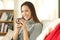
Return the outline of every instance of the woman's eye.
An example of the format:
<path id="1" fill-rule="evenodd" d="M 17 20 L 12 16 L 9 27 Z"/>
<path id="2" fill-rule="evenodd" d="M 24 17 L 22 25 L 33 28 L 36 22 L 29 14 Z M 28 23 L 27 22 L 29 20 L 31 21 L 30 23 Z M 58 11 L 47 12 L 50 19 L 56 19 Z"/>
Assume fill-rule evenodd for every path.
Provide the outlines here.
<path id="1" fill-rule="evenodd" d="M 28 10 L 25 11 L 28 12 Z"/>
<path id="2" fill-rule="evenodd" d="M 28 10 L 24 10 L 26 11 L 21 11 L 21 13 L 26 12 L 28 12 Z"/>

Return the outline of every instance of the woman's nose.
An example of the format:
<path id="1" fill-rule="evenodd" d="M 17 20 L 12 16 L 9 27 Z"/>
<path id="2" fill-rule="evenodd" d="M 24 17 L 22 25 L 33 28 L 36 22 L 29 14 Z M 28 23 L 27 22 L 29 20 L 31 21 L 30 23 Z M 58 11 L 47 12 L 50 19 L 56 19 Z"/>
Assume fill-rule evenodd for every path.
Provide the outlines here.
<path id="1" fill-rule="evenodd" d="M 23 15 L 26 15 L 26 12 L 24 12 Z"/>

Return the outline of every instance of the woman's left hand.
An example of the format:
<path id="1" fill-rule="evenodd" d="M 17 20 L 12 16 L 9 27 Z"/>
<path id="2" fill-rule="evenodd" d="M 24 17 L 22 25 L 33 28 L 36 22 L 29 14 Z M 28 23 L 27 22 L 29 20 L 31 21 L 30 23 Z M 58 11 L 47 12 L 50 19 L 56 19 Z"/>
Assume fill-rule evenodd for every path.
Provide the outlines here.
<path id="1" fill-rule="evenodd" d="M 20 22 L 21 22 L 21 26 L 23 30 L 23 31 L 27 30 L 26 24 L 24 19 L 21 19 Z"/>

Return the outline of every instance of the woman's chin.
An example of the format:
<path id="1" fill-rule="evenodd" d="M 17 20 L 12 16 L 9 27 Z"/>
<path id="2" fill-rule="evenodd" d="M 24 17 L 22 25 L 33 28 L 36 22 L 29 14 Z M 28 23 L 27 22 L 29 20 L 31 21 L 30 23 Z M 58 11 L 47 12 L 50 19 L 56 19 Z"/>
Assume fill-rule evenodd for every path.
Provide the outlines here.
<path id="1" fill-rule="evenodd" d="M 32 18 L 23 18 L 26 20 L 30 20 Z"/>
<path id="2" fill-rule="evenodd" d="M 25 20 L 28 20 L 26 17 Z"/>

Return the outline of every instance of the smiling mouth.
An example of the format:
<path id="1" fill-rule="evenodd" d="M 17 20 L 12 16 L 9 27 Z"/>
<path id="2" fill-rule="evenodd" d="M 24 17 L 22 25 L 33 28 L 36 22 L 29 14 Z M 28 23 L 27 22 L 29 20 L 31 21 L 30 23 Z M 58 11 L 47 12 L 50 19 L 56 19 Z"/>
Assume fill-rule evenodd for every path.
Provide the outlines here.
<path id="1" fill-rule="evenodd" d="M 23 17 L 26 18 L 28 17 Z"/>
<path id="2" fill-rule="evenodd" d="M 27 18 L 29 16 L 24 16 L 24 18 Z"/>

